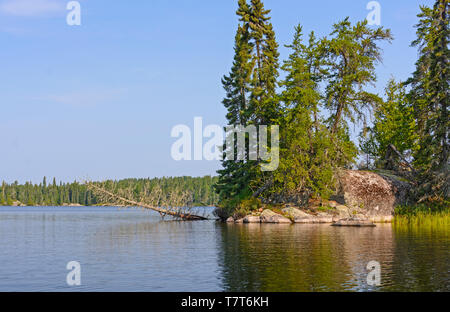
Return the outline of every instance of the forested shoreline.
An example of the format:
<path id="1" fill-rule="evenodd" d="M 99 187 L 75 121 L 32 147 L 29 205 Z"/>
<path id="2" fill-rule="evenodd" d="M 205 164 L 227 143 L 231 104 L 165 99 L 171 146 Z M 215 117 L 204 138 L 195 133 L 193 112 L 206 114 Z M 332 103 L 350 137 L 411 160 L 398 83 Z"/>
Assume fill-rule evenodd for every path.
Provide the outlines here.
<path id="1" fill-rule="evenodd" d="M 16 182 L 10 184 L 3 182 L 0 187 L 0 206 L 11 206 L 15 205 L 34 206 L 52 206 L 75 205 L 90 206 L 107 204 L 99 200 L 98 196 L 83 183 L 78 182 L 66 183 L 58 182 L 54 179 L 49 183 L 45 177 L 42 182 L 38 184 L 34 184 L 30 182 L 23 184 Z M 158 186 L 162 191 L 166 195 L 179 190 L 185 190 L 192 194 L 192 205 L 197 206 L 213 206 L 217 204 L 218 196 L 213 190 L 213 186 L 216 182 L 218 178 L 209 176 L 201 177 L 189 177 L 168 177 L 148 179 L 125 179 L 116 181 L 110 180 L 106 182 L 113 184 L 119 189 L 126 190 L 131 190 L 135 200 L 139 200 L 145 191 Z"/>

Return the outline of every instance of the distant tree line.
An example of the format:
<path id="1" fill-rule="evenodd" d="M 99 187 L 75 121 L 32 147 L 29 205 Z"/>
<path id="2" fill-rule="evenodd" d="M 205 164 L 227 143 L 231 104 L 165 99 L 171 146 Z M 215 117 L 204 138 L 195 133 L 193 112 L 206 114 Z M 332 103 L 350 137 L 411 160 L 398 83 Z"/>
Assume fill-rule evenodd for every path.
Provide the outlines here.
<path id="1" fill-rule="evenodd" d="M 50 184 L 45 177 L 40 184 L 34 184 L 30 182 L 23 184 L 16 182 L 10 184 L 3 182 L 0 188 L 0 206 L 24 205 L 31 206 L 52 206 L 71 205 L 76 204 L 86 206 L 104 204 L 85 184 L 77 182 L 69 183 L 57 183 L 55 178 Z M 217 178 L 209 176 L 196 178 L 192 177 L 170 177 L 147 179 L 127 179 L 116 181 L 107 181 L 110 183 L 114 183 L 116 187 L 123 189 L 131 190 L 135 200 L 139 200 L 143 192 L 156 186 L 160 187 L 165 195 L 178 190 L 185 190 L 191 193 L 194 205 L 201 206 L 214 206 L 218 200 L 218 196 L 213 189 L 213 185 L 217 182 Z"/>

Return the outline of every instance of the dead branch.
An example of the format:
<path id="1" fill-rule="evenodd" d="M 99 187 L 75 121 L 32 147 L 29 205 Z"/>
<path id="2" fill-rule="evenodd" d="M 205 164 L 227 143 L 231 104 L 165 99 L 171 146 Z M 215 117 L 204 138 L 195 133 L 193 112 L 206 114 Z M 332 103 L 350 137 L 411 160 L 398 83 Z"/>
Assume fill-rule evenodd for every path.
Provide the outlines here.
<path id="1" fill-rule="evenodd" d="M 196 215 L 191 213 L 189 204 L 192 200 L 192 194 L 176 190 L 167 196 L 164 196 L 162 189 L 158 186 L 152 188 L 150 191 L 147 186 L 144 189 L 143 193 L 140 197 L 139 201 L 133 200 L 134 196 L 133 195 L 134 191 L 130 188 L 122 190 L 118 189 L 114 190 L 110 190 L 106 185 L 109 183 L 115 184 L 112 182 L 98 183 L 90 182 L 86 182 L 87 187 L 98 196 L 100 202 L 121 206 L 132 206 L 155 211 L 159 213 L 161 217 L 170 216 L 181 220 L 192 221 L 208 220 L 208 217 Z"/>

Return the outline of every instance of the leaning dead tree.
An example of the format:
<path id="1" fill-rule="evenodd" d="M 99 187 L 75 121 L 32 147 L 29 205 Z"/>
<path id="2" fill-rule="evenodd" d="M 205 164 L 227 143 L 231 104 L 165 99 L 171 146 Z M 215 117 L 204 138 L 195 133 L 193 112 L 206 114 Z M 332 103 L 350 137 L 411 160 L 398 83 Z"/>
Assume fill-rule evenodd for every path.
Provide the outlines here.
<path id="1" fill-rule="evenodd" d="M 209 220 L 206 216 L 195 215 L 192 211 L 192 195 L 189 191 L 176 190 L 166 195 L 159 185 L 151 187 L 145 186 L 138 195 L 132 187 L 124 188 L 119 188 L 116 183 L 111 181 L 105 182 L 94 182 L 86 181 L 86 185 L 96 196 L 99 202 L 113 206 L 138 207 L 154 211 L 159 213 L 164 220 L 167 215 L 179 220 L 194 221 Z"/>
<path id="2" fill-rule="evenodd" d="M 417 175 L 417 173 L 413 167 L 404 157 L 397 149 L 393 144 L 389 144 L 384 158 L 385 160 L 385 169 L 392 170 L 398 170 L 401 168 L 406 168 L 411 171 L 414 175 Z"/>

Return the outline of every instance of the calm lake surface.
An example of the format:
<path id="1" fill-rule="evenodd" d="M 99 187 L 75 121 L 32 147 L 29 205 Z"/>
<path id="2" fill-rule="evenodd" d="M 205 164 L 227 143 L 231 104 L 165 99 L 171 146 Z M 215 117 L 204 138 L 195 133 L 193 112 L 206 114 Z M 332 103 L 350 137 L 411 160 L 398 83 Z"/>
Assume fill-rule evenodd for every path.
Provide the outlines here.
<path id="1" fill-rule="evenodd" d="M 450 291 L 450 229 L 446 227 L 423 228 L 413 227 L 396 228 L 391 225 L 379 225 L 375 228 L 339 228 L 328 225 L 227 225 L 214 222 L 179 222 L 161 221 L 158 215 L 136 209 L 120 210 L 116 208 L 92 207 L 70 208 L 39 207 L 33 208 L 0 207 L 0 291 L 295 291 Z M 69 287 L 66 282 L 67 271 L 66 266 L 69 261 L 78 261 L 81 265 L 81 286 Z M 367 286 L 367 264 L 374 260 L 381 264 L 382 286 Z"/>

